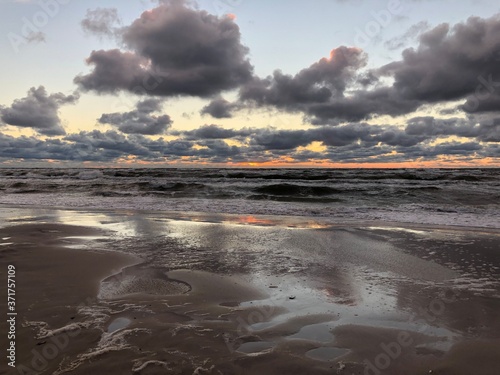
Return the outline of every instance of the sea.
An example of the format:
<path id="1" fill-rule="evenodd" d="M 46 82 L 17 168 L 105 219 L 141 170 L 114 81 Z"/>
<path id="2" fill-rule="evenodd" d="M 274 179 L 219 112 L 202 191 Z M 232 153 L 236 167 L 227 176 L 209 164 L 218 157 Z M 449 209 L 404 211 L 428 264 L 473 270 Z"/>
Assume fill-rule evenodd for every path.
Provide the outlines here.
<path id="1" fill-rule="evenodd" d="M 414 224 L 445 225 L 485 228 L 500 228 L 500 169 L 213 169 L 132 168 L 110 169 L 76 169 L 49 168 L 41 169 L 3 168 L 0 172 L 0 206 L 25 206 L 111 210 L 132 210 L 249 215 L 277 215 L 315 218 L 334 223 L 343 223 L 351 221 L 378 221 Z"/>

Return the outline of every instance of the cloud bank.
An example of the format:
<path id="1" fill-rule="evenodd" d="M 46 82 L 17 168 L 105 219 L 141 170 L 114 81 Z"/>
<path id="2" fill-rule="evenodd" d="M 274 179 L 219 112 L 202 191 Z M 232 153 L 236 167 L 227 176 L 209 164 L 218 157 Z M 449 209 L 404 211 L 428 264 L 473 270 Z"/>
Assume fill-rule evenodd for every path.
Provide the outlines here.
<path id="1" fill-rule="evenodd" d="M 30 128 L 42 135 L 52 136 L 63 135 L 66 133 L 62 125 L 58 112 L 60 107 L 67 104 L 75 104 L 79 98 L 79 94 L 67 95 L 59 93 L 49 95 L 44 86 L 39 86 L 38 88 L 32 87 L 28 92 L 26 97 L 16 100 L 8 107 L 0 107 L 0 120 L 5 124 L 25 128 Z"/>
<path id="2" fill-rule="evenodd" d="M 472 17 L 456 26 L 444 23 L 433 28 L 425 21 L 416 24 L 400 37 L 386 41 L 387 49 L 401 49 L 408 40 L 417 40 L 417 46 L 402 50 L 400 59 L 375 68 L 368 68 L 369 57 L 361 48 L 342 46 L 332 49 L 329 56 L 318 60 L 294 74 L 285 74 L 279 68 L 267 77 L 258 77 L 250 60 L 250 49 L 243 44 L 240 30 L 233 17 L 212 15 L 183 0 L 164 0 L 123 27 L 116 10 L 100 8 L 88 11 L 81 24 L 86 33 L 115 40 L 117 48 L 93 50 L 86 59 L 90 70 L 73 78 L 80 92 L 116 95 L 124 93 L 137 99 L 136 107 L 126 112 L 102 114 L 97 121 L 114 129 L 106 132 L 96 130 L 67 135 L 58 114 L 63 105 L 77 103 L 80 94 L 48 94 L 44 86 L 30 88 L 26 96 L 0 108 L 0 119 L 3 125 L 32 129 L 47 140 L 36 137 L 15 137 L 0 133 L 0 158 L 11 159 L 117 162 L 131 157 L 136 160 L 161 162 L 224 163 L 266 162 L 285 159 L 291 163 L 323 161 L 369 163 L 435 160 L 441 157 L 458 157 L 469 160 L 499 157 L 500 125 L 500 14 L 486 18 Z M 194 97 L 206 100 L 199 113 L 206 118 L 234 120 L 232 127 L 210 123 L 188 131 L 173 128 L 173 119 L 162 111 L 162 103 L 177 97 Z M 289 113 L 302 115 L 305 125 L 303 129 L 285 129 L 259 124 L 241 129 L 237 124 L 239 114 L 256 110 L 277 114 Z"/>
<path id="3" fill-rule="evenodd" d="M 130 25 L 117 30 L 119 41 L 127 50 L 118 49 L 93 51 L 86 62 L 93 67 L 92 73 L 75 77 L 75 82 L 83 91 L 94 91 L 100 93 L 114 93 L 118 91 L 126 91 L 138 94 L 143 93 L 162 97 L 185 96 L 208 97 L 233 89 L 250 80 L 253 74 L 253 68 L 247 57 L 249 50 L 241 42 L 241 36 L 239 28 L 232 18 L 227 16 L 219 17 L 206 12 L 188 7 L 184 1 L 168 1 L 149 11 L 145 12 Z M 109 31 L 109 23 L 105 22 L 101 23 L 87 17 L 91 27 L 86 28 L 100 33 Z"/>
<path id="4" fill-rule="evenodd" d="M 161 115 L 157 116 L 152 114 L 161 111 L 161 105 L 162 101 L 158 99 L 150 98 L 137 103 L 135 110 L 123 113 L 119 113 L 103 114 L 98 121 L 102 124 L 108 124 L 114 126 L 121 132 L 127 134 L 157 135 L 166 133 L 165 132 L 171 127 L 172 121 L 168 115 Z"/>

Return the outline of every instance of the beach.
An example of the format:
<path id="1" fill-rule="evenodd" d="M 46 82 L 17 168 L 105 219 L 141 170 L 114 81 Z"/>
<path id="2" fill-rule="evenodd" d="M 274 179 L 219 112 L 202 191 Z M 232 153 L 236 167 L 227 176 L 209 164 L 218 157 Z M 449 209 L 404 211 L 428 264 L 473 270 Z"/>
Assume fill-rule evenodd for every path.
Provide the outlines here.
<path id="1" fill-rule="evenodd" d="M 138 1 L 0 0 L 1 64 L 0 99 L 0 375 L 500 375 L 500 9 L 498 1 L 342 0 L 315 1 L 171 0 Z"/>
<path id="2" fill-rule="evenodd" d="M 15 342 L 15 368 L 1 364 L 6 374 L 115 374 L 286 374 L 497 374 L 500 363 L 500 276 L 499 231 L 495 229 L 372 222 L 331 223 L 317 218 L 133 211 L 129 210 L 75 210 L 4 206 L 0 215 L 0 267 L 6 276 L 9 265 L 15 266 L 16 333 Z M 7 300 L 7 288 L 2 288 L 0 299 Z M 8 332 L 5 319 L 0 331 Z M 1 349 L 8 350 L 5 337 Z"/>

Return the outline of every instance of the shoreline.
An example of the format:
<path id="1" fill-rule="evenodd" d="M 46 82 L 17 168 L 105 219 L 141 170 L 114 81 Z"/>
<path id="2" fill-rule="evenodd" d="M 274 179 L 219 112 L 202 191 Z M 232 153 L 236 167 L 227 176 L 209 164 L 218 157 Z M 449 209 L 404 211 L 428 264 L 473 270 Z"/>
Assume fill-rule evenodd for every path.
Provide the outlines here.
<path id="1" fill-rule="evenodd" d="M 18 363 L 33 365 L 34 351 L 42 355 L 34 365 L 48 362 L 42 373 L 162 373 L 166 371 L 182 373 L 232 374 L 331 373 L 347 374 L 351 372 L 397 374 L 412 368 L 409 373 L 469 374 L 468 363 L 481 358 L 481 367 L 473 374 L 492 375 L 499 364 L 500 326 L 496 313 L 500 307 L 500 285 L 485 282 L 486 275 L 498 276 L 500 269 L 488 268 L 499 264 L 494 247 L 499 245 L 498 232 L 480 229 L 469 231 L 447 228 L 366 225 L 354 226 L 350 223 L 324 226 L 297 218 L 256 217 L 250 221 L 235 215 L 197 215 L 180 218 L 157 212 L 36 209 L 32 207 L 1 209 L 2 227 L 9 223 L 5 216 L 17 212 L 14 227 L 0 229 L 0 236 L 8 245 L 0 246 L 1 264 L 16 262 L 20 309 L 26 321 L 18 328 Z M 67 343 L 52 360 L 45 355 L 55 343 Z M 470 268 L 468 262 L 477 263 L 477 270 Z M 477 251 L 483 258 L 475 259 Z"/>
<path id="2" fill-rule="evenodd" d="M 361 228 L 393 228 L 439 230 L 482 232 L 486 234 L 500 235 L 500 227 L 490 227 L 472 226 L 408 222 L 380 220 L 363 220 L 339 218 L 331 218 L 323 216 L 283 215 L 277 214 L 273 215 L 263 214 L 229 213 L 220 213 L 189 211 L 150 210 L 142 209 L 112 208 L 82 207 L 51 206 L 26 204 L 25 205 L 0 203 L 0 220 L 2 220 L 3 211 L 6 210 L 65 211 L 79 213 L 92 213 L 123 215 L 132 212 L 143 215 L 160 217 L 168 220 L 191 221 L 211 223 L 228 223 L 246 225 L 269 226 L 285 226 L 308 229 L 332 228 L 349 226 Z M 245 218 L 253 218 L 246 221 Z"/>

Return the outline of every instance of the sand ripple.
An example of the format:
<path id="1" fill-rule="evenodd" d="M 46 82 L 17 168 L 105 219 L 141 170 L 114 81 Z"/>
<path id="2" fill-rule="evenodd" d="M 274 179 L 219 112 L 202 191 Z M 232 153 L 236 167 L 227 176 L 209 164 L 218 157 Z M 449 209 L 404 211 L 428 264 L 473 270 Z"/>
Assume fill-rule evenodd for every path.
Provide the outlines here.
<path id="1" fill-rule="evenodd" d="M 191 289 L 190 285 L 182 281 L 171 279 L 163 272 L 157 269 L 145 269 L 139 266 L 135 266 L 125 270 L 120 273 L 104 280 L 101 283 L 99 295 L 99 299 L 113 299 L 132 294 L 159 295 L 175 295 L 188 293 Z"/>

